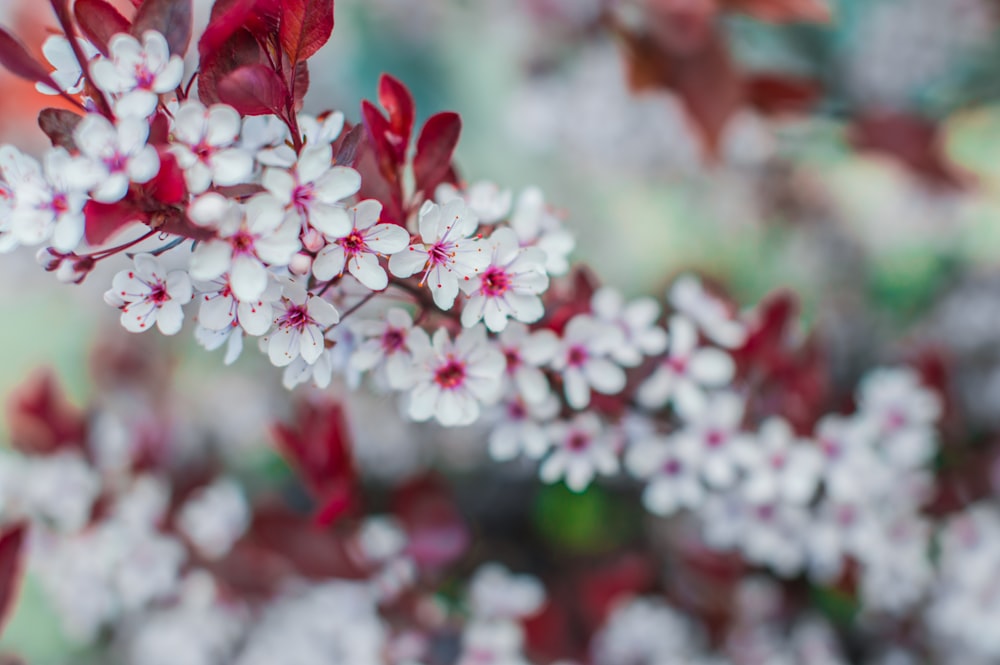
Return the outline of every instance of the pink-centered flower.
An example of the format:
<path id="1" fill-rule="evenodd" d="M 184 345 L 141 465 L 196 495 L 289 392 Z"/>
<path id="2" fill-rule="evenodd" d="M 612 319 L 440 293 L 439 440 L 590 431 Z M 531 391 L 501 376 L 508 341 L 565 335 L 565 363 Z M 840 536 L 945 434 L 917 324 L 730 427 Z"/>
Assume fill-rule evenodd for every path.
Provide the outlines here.
<path id="1" fill-rule="evenodd" d="M 426 421 L 433 417 L 444 426 L 470 425 L 479 418 L 482 403 L 492 403 L 497 397 L 504 365 L 503 355 L 487 341 L 484 327 L 479 326 L 462 331 L 453 342 L 444 328 L 438 329 L 432 339 L 420 328 L 414 328 L 409 337 L 409 344 L 413 354 L 415 383 L 409 398 L 409 416 L 417 421 Z"/>
<path id="2" fill-rule="evenodd" d="M 414 325 L 411 315 L 403 309 L 394 307 L 387 310 L 382 319 L 365 319 L 357 321 L 352 327 L 360 340 L 349 361 L 351 368 L 357 371 L 373 371 L 389 387 L 396 390 L 402 390 L 411 387 L 413 381 L 414 365 L 409 340 Z"/>
<path id="3" fill-rule="evenodd" d="M 246 182 L 253 173 L 254 161 L 252 153 L 236 146 L 241 127 L 241 117 L 235 109 L 223 104 L 216 104 L 207 108 L 197 100 L 184 101 L 174 115 L 172 151 L 184 173 L 189 191 L 194 194 L 205 192 L 211 185 L 230 186 Z"/>
<path id="4" fill-rule="evenodd" d="M 612 438 L 604 429 L 599 418 L 594 413 L 582 413 L 567 422 L 560 421 L 549 426 L 548 433 L 553 449 L 539 469 L 541 479 L 548 484 L 563 479 L 569 489 L 575 492 L 581 492 L 587 488 L 597 474 L 611 475 L 619 471 L 619 463 Z"/>
<path id="5" fill-rule="evenodd" d="M 655 434 L 642 437 L 629 446 L 625 458 L 626 469 L 634 476 L 647 482 L 642 497 L 643 505 L 654 514 L 664 516 L 672 514 L 681 508 L 696 509 L 704 500 L 706 492 L 700 478 L 700 473 L 696 458 L 690 448 L 678 445 L 674 439 Z"/>
<path id="6" fill-rule="evenodd" d="M 90 172 L 95 184 L 90 195 L 97 201 L 107 203 L 117 202 L 125 196 L 131 182 L 146 183 L 157 175 L 161 163 L 155 147 L 147 144 L 149 125 L 146 120 L 132 117 L 120 118 L 115 125 L 99 114 L 90 113 L 80 122 L 74 132 L 74 139 L 82 155 L 90 161 L 85 166 Z"/>
<path id="7" fill-rule="evenodd" d="M 275 305 L 274 331 L 262 338 L 262 348 L 266 348 L 269 359 L 275 366 L 284 367 L 300 357 L 308 363 L 313 364 L 319 359 L 325 348 L 325 329 L 339 322 L 339 314 L 332 304 L 322 298 L 307 291 L 299 283 L 289 282 L 281 299 Z"/>
<path id="8" fill-rule="evenodd" d="M 391 256 L 388 266 L 393 275 L 403 278 L 422 272 L 421 285 L 426 284 L 431 291 L 435 304 L 442 310 L 450 310 L 458 294 L 460 282 L 471 280 L 489 265 L 490 256 L 477 238 L 472 237 L 478 225 L 477 220 L 461 199 L 455 199 L 442 206 L 427 201 L 420 210 L 418 225 L 422 243 L 412 244 L 405 250 Z"/>
<path id="9" fill-rule="evenodd" d="M 390 256 L 405 249 L 410 237 L 406 230 L 395 224 L 377 224 L 383 207 L 377 200 L 364 200 L 350 210 L 353 220 L 352 229 L 342 237 L 334 239 L 320 251 L 312 267 L 314 276 L 321 281 L 326 281 L 348 270 L 361 284 L 374 291 L 380 291 L 388 286 L 388 278 L 384 269 L 380 264 L 378 256 Z"/>
<path id="10" fill-rule="evenodd" d="M 115 98 L 115 113 L 117 117 L 129 116 L 145 118 L 154 112 L 159 101 L 159 95 L 177 89 L 183 77 L 184 63 L 179 55 L 171 55 L 166 39 L 161 33 L 150 30 L 142 34 L 142 44 L 132 35 L 121 33 L 111 38 L 109 45 L 109 58 L 100 57 L 90 66 L 95 85 Z"/>
<path id="11" fill-rule="evenodd" d="M 166 271 L 154 256 L 147 254 L 139 254 L 134 259 L 134 269 L 117 272 L 112 281 L 112 287 L 105 295 L 105 301 L 121 307 L 121 323 L 129 332 L 142 332 L 156 325 L 164 335 L 173 335 L 180 331 L 183 321 L 182 306 L 192 299 L 192 286 L 188 274 L 182 270 Z"/>
<path id="12" fill-rule="evenodd" d="M 482 319 L 489 331 L 498 332 L 504 330 L 510 317 L 529 324 L 538 321 L 544 313 L 544 307 L 538 295 L 548 288 L 549 280 L 544 271 L 545 253 L 536 248 L 521 248 L 513 231 L 504 227 L 496 230 L 486 243 L 490 250 L 490 263 L 478 275 L 476 279 L 459 282 L 459 288 L 470 296 L 460 319 L 464 327 L 470 327 Z"/>
<path id="13" fill-rule="evenodd" d="M 332 146 L 327 143 L 307 147 L 301 152 L 295 165 L 291 170 L 280 168 L 269 168 L 265 170 L 262 181 L 263 186 L 291 210 L 296 212 L 304 226 L 309 226 L 330 237 L 343 237 L 351 231 L 352 223 L 342 201 L 358 192 L 361 184 L 360 174 L 354 169 L 343 166 L 333 166 Z"/>
<path id="14" fill-rule="evenodd" d="M 559 338 L 550 330 L 529 331 L 527 326 L 518 322 L 513 322 L 497 337 L 497 343 L 506 360 L 506 376 L 514 391 L 528 402 L 536 404 L 545 400 L 551 393 L 549 382 L 541 369 L 551 361 L 559 348 Z"/>
<path id="15" fill-rule="evenodd" d="M 82 69 L 70 42 L 65 36 L 59 34 L 49 36 L 42 45 L 42 52 L 45 58 L 55 69 L 50 75 L 61 91 L 74 95 L 82 92 L 84 85 Z M 99 53 L 98 49 L 85 39 L 77 37 L 77 42 L 87 61 L 93 60 Z M 60 92 L 42 83 L 35 83 L 37 92 L 48 95 L 56 95 Z"/>
<path id="16" fill-rule="evenodd" d="M 621 330 L 599 321 L 588 315 L 578 315 L 571 319 L 564 330 L 560 347 L 553 359 L 552 368 L 562 375 L 566 400 L 571 407 L 578 410 L 586 408 L 590 402 L 591 390 L 604 394 L 616 394 L 625 388 L 626 378 L 624 370 L 609 358 L 612 349 L 621 342 Z"/>

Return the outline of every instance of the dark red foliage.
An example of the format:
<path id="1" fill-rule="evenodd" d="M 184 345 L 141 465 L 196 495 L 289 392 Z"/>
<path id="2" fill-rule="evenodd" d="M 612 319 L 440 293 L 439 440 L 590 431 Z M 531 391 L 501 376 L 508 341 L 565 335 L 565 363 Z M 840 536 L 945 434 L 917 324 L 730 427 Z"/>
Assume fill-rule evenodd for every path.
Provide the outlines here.
<path id="1" fill-rule="evenodd" d="M 334 0 L 284 0 L 281 4 L 279 35 L 280 43 L 291 64 L 304 61 L 313 55 L 330 39 L 334 26 Z"/>
<path id="2" fill-rule="evenodd" d="M 57 91 L 60 87 L 51 80 L 47 68 L 30 55 L 24 45 L 4 28 L 0 28 L 0 64 L 13 74 L 30 81 L 42 83 Z"/>
<path id="3" fill-rule="evenodd" d="M 64 109 L 48 108 L 39 112 L 38 123 L 42 130 L 51 141 L 53 146 L 62 147 L 68 150 L 73 151 L 77 150 L 73 134 L 79 122 L 83 119 L 80 115 Z"/>
<path id="4" fill-rule="evenodd" d="M 761 112 L 769 115 L 791 113 L 803 113 L 810 110 L 819 100 L 823 92 L 821 86 L 814 80 L 771 74 L 760 74 L 748 78 L 745 85 L 748 103 Z"/>
<path id="5" fill-rule="evenodd" d="M 172 54 L 184 56 L 191 38 L 192 28 L 192 0 L 144 0 L 138 9 L 131 28 L 132 34 L 139 37 L 147 30 L 156 30 L 165 36 Z"/>
<path id="6" fill-rule="evenodd" d="M 87 434 L 87 420 L 83 411 L 70 403 L 52 371 L 47 368 L 35 372 L 13 392 L 6 405 L 10 441 L 14 447 L 25 454 L 36 455 L 50 454 L 69 448 L 83 448 Z"/>
<path id="7" fill-rule="evenodd" d="M 392 508 L 406 531 L 409 539 L 408 552 L 422 569 L 440 569 L 457 560 L 465 554 L 471 542 L 469 527 L 459 512 L 454 499 L 445 483 L 434 476 L 427 476 L 411 481 L 397 489 L 392 500 Z"/>
<path id="8" fill-rule="evenodd" d="M 260 0 L 219 0 L 214 4 L 209 23 L 199 40 L 198 47 L 202 66 L 215 58 L 223 48 L 238 31 L 242 30 L 258 4 Z"/>
<path id="9" fill-rule="evenodd" d="M 299 403 L 293 424 L 277 424 L 272 427 L 272 432 L 279 449 L 300 476 L 316 503 L 315 519 L 322 524 L 332 523 L 356 506 L 357 481 L 351 451 L 350 434 L 342 406 L 333 400 L 326 399 L 321 401 L 305 400 Z"/>
<path id="10" fill-rule="evenodd" d="M 413 162 L 413 169 L 417 192 L 423 192 L 426 198 L 432 199 L 437 186 L 446 180 L 452 164 L 453 153 L 457 145 L 461 131 L 461 120 L 458 114 L 451 112 L 443 112 L 431 116 L 424 125 L 417 141 L 416 152 Z"/>
<path id="11" fill-rule="evenodd" d="M 760 20 L 776 23 L 804 22 L 819 23 L 828 23 L 832 17 L 831 9 L 826 0 L 721 0 L 725 9 L 743 13 Z"/>
<path id="12" fill-rule="evenodd" d="M 97 246 L 102 244 L 119 231 L 133 223 L 148 223 L 150 218 L 146 211 L 140 208 L 132 201 L 126 199 L 119 202 L 110 204 L 89 200 L 84 208 L 85 220 L 85 238 L 90 245 Z"/>
<path id="13" fill-rule="evenodd" d="M 19 523 L 9 527 L 0 534 L 0 632 L 2 632 L 11 613 L 23 580 L 25 560 L 24 555 L 24 545 L 27 534 L 27 524 Z"/>
<path id="14" fill-rule="evenodd" d="M 158 150 L 160 158 L 160 170 L 153 180 L 146 184 L 145 188 L 154 199 L 165 205 L 175 205 L 187 200 L 186 182 L 184 178 L 184 173 L 178 164 L 175 155 L 162 147 Z"/>
<path id="15" fill-rule="evenodd" d="M 415 116 L 415 106 L 411 93 L 399 80 L 387 74 L 383 74 L 379 81 L 378 94 L 379 103 L 385 109 L 389 116 L 388 127 L 383 129 L 384 137 L 389 149 L 393 151 L 397 163 L 404 162 L 412 133 Z"/>
<path id="16" fill-rule="evenodd" d="M 218 90 L 219 83 L 230 73 L 244 66 L 260 64 L 266 59 L 257 41 L 249 31 L 241 27 L 229 34 L 221 46 L 210 53 L 202 55 L 198 79 L 199 83 L 198 92 L 202 102 L 209 104 L 221 101 Z"/>
<path id="17" fill-rule="evenodd" d="M 112 36 L 119 33 L 129 33 L 131 29 L 131 24 L 116 8 L 105 0 L 76 0 L 73 9 L 75 19 L 78 26 L 85 37 L 90 41 L 104 54 L 108 54 L 108 44 Z"/>
<path id="18" fill-rule="evenodd" d="M 219 81 L 217 91 L 220 101 L 228 104 L 244 115 L 259 115 L 274 114 L 282 117 L 287 106 L 289 93 L 285 84 L 276 72 L 263 64 L 244 65 L 229 73 Z"/>
<path id="19" fill-rule="evenodd" d="M 888 155 L 898 160 L 930 183 L 947 187 L 959 187 L 970 178 L 967 174 L 960 173 L 944 154 L 938 124 L 926 119 L 902 113 L 887 112 L 864 115 L 856 120 L 849 137 L 853 145 L 859 149 Z"/>

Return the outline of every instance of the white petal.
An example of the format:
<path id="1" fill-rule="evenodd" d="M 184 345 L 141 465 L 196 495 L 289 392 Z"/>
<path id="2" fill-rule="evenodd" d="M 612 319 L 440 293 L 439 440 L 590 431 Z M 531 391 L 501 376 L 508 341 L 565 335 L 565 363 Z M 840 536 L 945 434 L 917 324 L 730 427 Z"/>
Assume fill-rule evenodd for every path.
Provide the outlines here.
<path id="1" fill-rule="evenodd" d="M 192 254 L 190 264 L 190 274 L 194 279 L 207 281 L 215 279 L 230 269 L 230 263 L 232 255 L 232 248 L 228 241 L 220 240 L 210 240 L 199 244 Z"/>
<path id="2" fill-rule="evenodd" d="M 239 256 L 232 263 L 230 282 L 233 292 L 238 300 L 246 302 L 256 301 L 260 298 L 267 286 L 268 280 L 266 268 L 257 259 L 247 256 Z"/>
<path id="3" fill-rule="evenodd" d="M 167 335 L 173 335 L 180 331 L 183 323 L 183 311 L 181 305 L 173 300 L 169 300 L 161 305 L 157 314 L 156 320 L 157 326 L 162 334 Z"/>
<path id="4" fill-rule="evenodd" d="M 425 267 L 429 255 L 422 245 L 412 245 L 403 251 L 392 255 L 389 260 L 388 266 L 391 273 L 397 277 L 403 278 L 408 277 L 413 275 Z"/>
<path id="5" fill-rule="evenodd" d="M 374 291 L 380 291 L 386 288 L 388 284 L 388 278 L 375 255 L 370 253 L 363 253 L 349 261 L 348 267 L 351 274 L 366 287 Z"/>

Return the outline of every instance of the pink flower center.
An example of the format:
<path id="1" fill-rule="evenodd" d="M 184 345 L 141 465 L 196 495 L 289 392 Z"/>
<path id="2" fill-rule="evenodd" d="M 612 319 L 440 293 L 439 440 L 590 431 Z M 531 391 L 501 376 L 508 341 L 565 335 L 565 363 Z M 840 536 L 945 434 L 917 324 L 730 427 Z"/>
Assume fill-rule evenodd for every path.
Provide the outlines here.
<path id="1" fill-rule="evenodd" d="M 193 148 L 193 151 L 200 161 L 204 163 L 208 161 L 211 156 L 215 153 L 215 148 L 214 148 L 203 141 Z"/>
<path id="2" fill-rule="evenodd" d="M 111 156 L 103 160 L 106 167 L 112 173 L 119 173 L 125 171 L 127 164 L 127 157 L 116 150 Z"/>
<path id="3" fill-rule="evenodd" d="M 725 442 L 726 438 L 725 434 L 718 430 L 713 429 L 708 431 L 705 437 L 706 445 L 711 448 L 718 448 Z"/>
<path id="4" fill-rule="evenodd" d="M 682 465 L 678 460 L 671 458 L 665 462 L 662 468 L 664 475 L 673 476 L 679 475 L 682 469 Z"/>
<path id="5" fill-rule="evenodd" d="M 155 81 L 156 75 L 150 70 L 145 62 L 135 65 L 135 76 L 137 88 L 145 90 L 151 89 Z"/>
<path id="6" fill-rule="evenodd" d="M 899 409 L 891 409 L 886 416 L 886 428 L 891 432 L 904 428 L 907 423 L 907 418 Z"/>
<path id="7" fill-rule="evenodd" d="M 449 262 L 454 258 L 455 254 L 453 250 L 453 244 L 441 241 L 432 245 L 428 253 L 429 254 L 428 263 L 432 266 L 445 264 Z"/>
<path id="8" fill-rule="evenodd" d="M 575 431 L 570 433 L 566 441 L 566 447 L 573 452 L 582 452 L 590 445 L 590 437 L 584 432 Z"/>
<path id="9" fill-rule="evenodd" d="M 450 390 L 458 387 L 463 383 L 466 376 L 466 371 L 465 364 L 453 358 L 449 358 L 445 363 L 437 368 L 434 379 L 436 383 L 444 389 Z"/>
<path id="10" fill-rule="evenodd" d="M 503 351 L 506 363 L 506 368 L 508 373 L 513 373 L 522 363 L 519 352 L 514 348 L 505 348 Z"/>
<path id="11" fill-rule="evenodd" d="M 155 284 L 151 285 L 151 291 L 148 297 L 148 300 L 160 305 L 171 299 L 167 291 L 166 285 L 161 281 L 157 281 Z"/>
<path id="12" fill-rule="evenodd" d="M 481 289 L 483 294 L 490 297 L 497 297 L 503 295 L 511 286 L 511 279 L 509 274 L 500 267 L 491 266 L 482 274 L 481 285 Z"/>
<path id="13" fill-rule="evenodd" d="M 60 215 L 68 211 L 69 207 L 68 201 L 65 194 L 60 193 L 53 196 L 50 206 L 52 211 L 59 215 Z"/>
<path id="14" fill-rule="evenodd" d="M 517 401 L 510 402 L 507 407 L 508 417 L 512 420 L 518 421 L 527 419 L 528 414 L 526 408 L 520 400 L 515 400 Z"/>
<path id="15" fill-rule="evenodd" d="M 339 240 L 339 243 L 347 255 L 355 255 L 362 252 L 367 248 L 366 241 L 359 231 L 355 229 L 346 237 Z"/>
<path id="16" fill-rule="evenodd" d="M 674 356 L 667 358 L 666 365 L 674 374 L 682 374 L 686 373 L 688 361 L 687 357 Z"/>
<path id="17" fill-rule="evenodd" d="M 289 327 L 300 331 L 313 322 L 306 306 L 294 304 L 290 306 L 278 322 L 279 327 Z"/>
<path id="18" fill-rule="evenodd" d="M 309 207 L 314 198 L 314 186 L 310 183 L 297 185 L 293 190 L 291 197 L 292 203 L 300 213 L 305 213 Z"/>
<path id="19" fill-rule="evenodd" d="M 786 464 L 786 456 L 782 453 L 776 453 L 771 456 L 771 460 L 770 460 L 772 468 L 779 470 L 783 468 Z"/>
<path id="20" fill-rule="evenodd" d="M 234 255 L 255 255 L 255 237 L 245 230 L 239 230 L 230 240 Z"/>
<path id="21" fill-rule="evenodd" d="M 764 505 L 758 506 L 756 510 L 758 518 L 762 521 L 771 521 L 775 515 L 775 507 L 769 503 Z"/>
<path id="22" fill-rule="evenodd" d="M 581 345 L 574 345 L 568 350 L 567 357 L 567 364 L 572 367 L 580 367 L 587 361 L 589 354 L 586 348 Z"/>
<path id="23" fill-rule="evenodd" d="M 387 354 L 391 354 L 401 350 L 404 346 L 405 342 L 405 338 L 401 330 L 394 328 L 387 328 L 383 334 L 381 340 L 382 347 Z"/>
<path id="24" fill-rule="evenodd" d="M 840 456 L 841 451 L 841 447 L 837 441 L 826 437 L 819 438 L 819 446 L 824 454 L 829 458 L 834 459 Z"/>

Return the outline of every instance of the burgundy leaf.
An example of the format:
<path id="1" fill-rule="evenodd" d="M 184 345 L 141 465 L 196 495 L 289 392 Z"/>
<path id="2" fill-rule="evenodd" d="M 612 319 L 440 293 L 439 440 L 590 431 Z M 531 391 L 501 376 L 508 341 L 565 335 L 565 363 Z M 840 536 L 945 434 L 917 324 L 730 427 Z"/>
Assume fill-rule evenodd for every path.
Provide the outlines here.
<path id="1" fill-rule="evenodd" d="M 389 138 L 391 131 L 389 122 L 370 101 L 362 100 L 362 117 L 377 163 L 379 171 L 388 182 L 395 182 L 398 178 L 397 173 L 400 163 L 395 150 Z"/>
<path id="2" fill-rule="evenodd" d="M 760 74 L 752 77 L 746 81 L 746 94 L 750 105 L 767 115 L 807 112 L 822 97 L 822 89 L 818 82 L 808 79 L 778 75 Z"/>
<path id="3" fill-rule="evenodd" d="M 832 17 L 831 9 L 826 0 L 724 0 L 724 5 L 728 9 L 745 13 L 759 20 L 776 23 L 799 22 L 806 22 L 829 23 Z"/>
<path id="4" fill-rule="evenodd" d="M 76 0 L 73 11 L 77 23 L 84 36 L 90 41 L 104 54 L 108 55 L 108 44 L 112 36 L 119 33 L 128 33 L 130 29 L 130 22 L 114 7 L 105 0 Z"/>
<path id="5" fill-rule="evenodd" d="M 408 538 L 408 552 L 420 568 L 439 569 L 457 560 L 468 550 L 471 540 L 471 533 L 446 485 L 436 477 L 428 476 L 412 480 L 395 491 L 392 501 L 393 510 L 407 532 Z"/>
<path id="6" fill-rule="evenodd" d="M 291 62 L 295 63 L 306 60 L 314 54 L 330 39 L 334 26 L 334 0 L 284 0 L 281 7 L 279 37 L 281 45 Z"/>
<path id="7" fill-rule="evenodd" d="M 234 34 L 243 27 L 254 10 L 257 4 L 257 0 L 218 0 L 213 7 L 209 23 L 199 41 L 198 47 L 201 60 L 205 62 L 213 57 Z"/>
<path id="8" fill-rule="evenodd" d="M 48 70 L 33 57 L 29 53 L 22 43 L 5 29 L 0 26 L 0 64 L 16 76 L 35 82 L 40 82 L 50 87 L 54 90 L 59 90 L 59 86 L 51 80 Z"/>
<path id="9" fill-rule="evenodd" d="M 85 219 L 85 236 L 88 243 L 95 246 L 102 244 L 117 232 L 130 224 L 138 222 L 148 222 L 149 215 L 127 200 L 112 204 L 102 203 L 92 200 L 87 202 L 84 209 Z"/>
<path id="10" fill-rule="evenodd" d="M 131 29 L 132 35 L 141 36 L 146 30 L 154 30 L 163 34 L 166 38 L 171 53 L 183 57 L 186 52 L 191 38 L 192 26 L 192 0 L 145 0 L 139 8 Z"/>
<path id="11" fill-rule="evenodd" d="M 6 405 L 8 425 L 11 443 L 20 452 L 31 455 L 48 455 L 70 448 L 84 449 L 87 430 L 87 421 L 83 411 L 70 403 L 52 371 L 47 368 L 35 372 L 12 393 Z"/>
<path id="12" fill-rule="evenodd" d="M 358 148 L 365 135 L 364 127 L 360 124 L 356 124 L 343 134 L 338 143 L 334 160 L 336 164 L 347 166 L 353 166 L 358 153 Z"/>
<path id="13" fill-rule="evenodd" d="M 2 631 L 11 613 L 22 583 L 25 563 L 24 552 L 24 545 L 28 526 L 24 523 L 17 523 L 0 534 L 0 631 Z"/>
<path id="14" fill-rule="evenodd" d="M 202 56 L 198 80 L 198 93 L 202 103 L 211 104 L 220 102 L 218 87 L 220 81 L 233 71 L 243 66 L 263 63 L 263 53 L 257 41 L 248 30 L 240 28 L 231 34 L 224 44 L 215 51 L 212 56 Z"/>
<path id="15" fill-rule="evenodd" d="M 63 147 L 71 151 L 77 150 L 73 134 L 79 122 L 83 119 L 80 115 L 64 109 L 46 108 L 39 113 L 38 123 L 43 132 L 48 136 L 53 146 Z"/>
<path id="16" fill-rule="evenodd" d="M 411 94 L 404 84 L 388 74 L 383 74 L 379 83 L 378 95 L 380 104 L 388 112 L 390 129 L 387 139 L 394 149 L 397 161 L 402 162 L 405 158 L 413 127 L 415 112 L 415 105 Z"/>
<path id="17" fill-rule="evenodd" d="M 160 157 L 160 168 L 158 174 L 145 187 L 156 200 L 166 205 L 177 204 L 187 199 L 187 193 L 183 170 L 179 166 L 173 153 L 162 147 L 158 152 Z"/>
<path id="18" fill-rule="evenodd" d="M 961 187 L 969 182 L 970 176 L 962 171 L 949 160 L 943 145 L 940 125 L 919 116 L 892 112 L 878 112 L 863 115 L 855 120 L 849 134 L 850 141 L 856 148 L 893 157 L 931 184 L 948 188 Z"/>
<path id="19" fill-rule="evenodd" d="M 270 114 L 283 115 L 288 96 L 288 92 L 284 83 L 275 71 L 262 64 L 255 64 L 240 67 L 226 75 L 218 84 L 218 96 L 221 101 L 232 106 L 243 115 L 263 115 Z"/>
<path id="20" fill-rule="evenodd" d="M 417 191 L 423 191 L 430 198 L 433 194 L 434 190 L 446 177 L 451 167 L 452 156 L 457 145 L 461 129 L 461 120 L 457 113 L 443 112 L 430 117 L 424 125 L 418 138 L 416 152 L 413 163 L 413 168 Z"/>
<path id="21" fill-rule="evenodd" d="M 300 61 L 295 67 L 295 76 L 292 84 L 294 108 L 295 112 L 301 110 L 304 98 L 309 88 L 310 82 L 308 63 L 305 61 Z"/>

